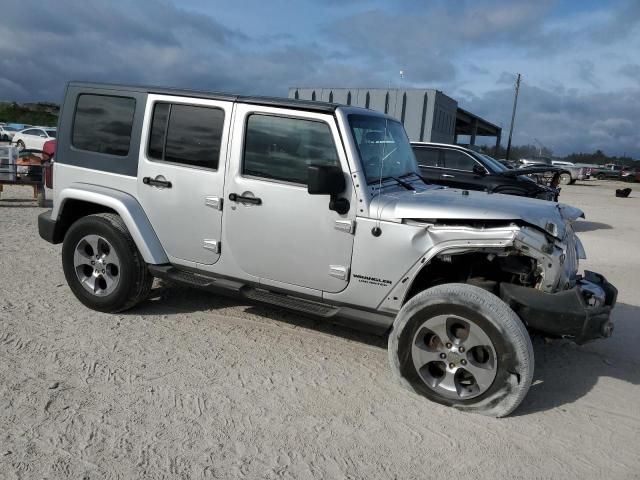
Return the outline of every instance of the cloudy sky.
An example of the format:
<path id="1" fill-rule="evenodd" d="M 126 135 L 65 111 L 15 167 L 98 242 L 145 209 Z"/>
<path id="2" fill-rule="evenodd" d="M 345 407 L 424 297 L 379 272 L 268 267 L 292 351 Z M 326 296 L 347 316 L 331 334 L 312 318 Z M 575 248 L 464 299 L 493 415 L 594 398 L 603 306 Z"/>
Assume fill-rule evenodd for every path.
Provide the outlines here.
<path id="1" fill-rule="evenodd" d="M 515 73 L 522 73 L 523 81 L 514 138 L 516 144 L 533 143 L 536 138 L 559 154 L 600 149 L 609 154 L 640 156 L 640 0 L 546 0 L 528 1 L 506 0 L 288 0 L 56 0 L 3 0 L 0 18 L 0 100 L 61 100 L 65 82 L 72 79 L 136 83 L 258 94 L 286 96 L 288 86 L 436 87 L 459 101 L 460 105 L 508 129 Z"/>

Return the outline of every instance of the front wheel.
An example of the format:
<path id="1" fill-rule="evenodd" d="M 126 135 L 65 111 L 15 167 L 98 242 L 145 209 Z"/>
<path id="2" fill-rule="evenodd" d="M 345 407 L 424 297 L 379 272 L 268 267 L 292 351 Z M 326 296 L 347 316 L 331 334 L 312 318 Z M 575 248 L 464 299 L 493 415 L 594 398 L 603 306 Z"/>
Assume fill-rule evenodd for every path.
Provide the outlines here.
<path id="1" fill-rule="evenodd" d="M 534 355 L 529 335 L 523 323 L 511 308 L 490 292 L 468 284 L 445 284 L 423 291 L 408 301 L 398 314 L 389 337 L 388 353 L 392 371 L 402 385 L 432 401 L 459 409 L 501 418 L 511 413 L 526 396 L 533 377 Z"/>
<path id="2" fill-rule="evenodd" d="M 25 149 L 25 145 L 23 141 L 22 140 L 18 140 L 16 144 L 17 147 L 19 151 L 21 151 Z"/>
<path id="3" fill-rule="evenodd" d="M 113 313 L 129 309 L 147 297 L 153 280 L 143 259 L 121 218 L 117 214 L 103 213 L 86 216 L 75 222 L 69 229 L 65 236 L 62 249 L 62 260 L 65 277 L 73 293 L 86 306 L 97 311 Z"/>

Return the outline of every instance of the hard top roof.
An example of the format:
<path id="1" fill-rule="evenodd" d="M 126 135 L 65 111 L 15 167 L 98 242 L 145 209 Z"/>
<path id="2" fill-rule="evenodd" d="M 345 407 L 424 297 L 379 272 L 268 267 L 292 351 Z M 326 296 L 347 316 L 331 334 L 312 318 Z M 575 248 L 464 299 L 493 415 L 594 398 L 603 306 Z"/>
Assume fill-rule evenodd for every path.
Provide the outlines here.
<path id="1" fill-rule="evenodd" d="M 170 95 L 236 102 L 240 102 L 250 104 L 271 106 L 313 111 L 319 112 L 332 113 L 341 105 L 333 103 L 265 96 L 252 96 L 238 95 L 219 92 L 211 92 L 195 90 L 148 86 L 135 86 L 115 84 L 86 82 L 78 81 L 70 81 L 69 87 L 102 89 L 109 90 L 127 91 L 154 94 Z"/>

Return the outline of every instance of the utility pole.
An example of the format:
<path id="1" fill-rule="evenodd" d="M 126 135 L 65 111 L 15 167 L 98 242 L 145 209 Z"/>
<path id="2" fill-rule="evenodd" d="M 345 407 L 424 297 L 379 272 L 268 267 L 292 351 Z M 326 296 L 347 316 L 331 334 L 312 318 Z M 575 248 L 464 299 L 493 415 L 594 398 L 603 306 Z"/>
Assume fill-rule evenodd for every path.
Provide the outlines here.
<path id="1" fill-rule="evenodd" d="M 515 94 L 513 108 L 510 128 L 507 148 L 506 153 L 506 160 L 510 160 L 510 155 L 512 139 L 512 136 L 514 124 L 516 112 L 517 103 L 520 84 L 521 76 L 518 72 L 515 89 Z"/>

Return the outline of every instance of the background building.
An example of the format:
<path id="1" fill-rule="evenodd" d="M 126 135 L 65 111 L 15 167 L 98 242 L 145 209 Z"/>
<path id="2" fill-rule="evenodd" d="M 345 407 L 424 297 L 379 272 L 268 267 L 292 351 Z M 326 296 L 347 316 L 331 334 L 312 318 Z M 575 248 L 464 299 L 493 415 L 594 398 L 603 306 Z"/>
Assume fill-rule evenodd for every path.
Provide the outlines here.
<path id="1" fill-rule="evenodd" d="M 289 98 L 331 102 L 362 107 L 386 113 L 400 120 L 404 126 L 411 141 L 450 143 L 458 143 L 459 136 L 469 136 L 468 144 L 475 145 L 477 136 L 488 136 L 496 138 L 496 147 L 501 143 L 501 128 L 465 110 L 458 107 L 457 101 L 437 90 L 431 89 L 378 89 L 356 88 L 317 88 L 293 87 L 289 89 Z"/>

